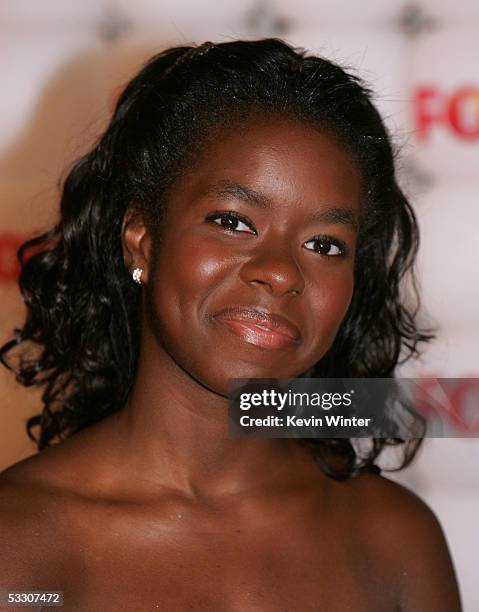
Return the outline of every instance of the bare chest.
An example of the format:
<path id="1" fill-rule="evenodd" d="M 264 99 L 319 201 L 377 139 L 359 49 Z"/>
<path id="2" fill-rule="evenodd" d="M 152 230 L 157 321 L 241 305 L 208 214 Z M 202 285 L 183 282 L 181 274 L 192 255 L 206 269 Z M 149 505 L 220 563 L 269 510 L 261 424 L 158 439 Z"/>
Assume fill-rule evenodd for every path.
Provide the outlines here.
<path id="1" fill-rule="evenodd" d="M 189 610 L 205 610 L 223 612 L 273 612 L 319 611 L 330 612 L 394 610 L 388 589 L 386 571 L 368 554 L 366 544 L 357 533 L 345 533 L 331 525 L 328 529 L 310 522 L 270 527 L 266 524 L 249 528 L 220 524 L 216 530 L 201 523 L 190 524 L 184 528 L 180 525 L 161 530 L 139 525 L 127 536 L 114 525 L 95 538 L 77 542 L 76 553 L 65 566 L 58 589 L 64 589 L 65 610 L 109 612 L 120 609 L 133 611 L 164 610 L 169 612 Z"/>

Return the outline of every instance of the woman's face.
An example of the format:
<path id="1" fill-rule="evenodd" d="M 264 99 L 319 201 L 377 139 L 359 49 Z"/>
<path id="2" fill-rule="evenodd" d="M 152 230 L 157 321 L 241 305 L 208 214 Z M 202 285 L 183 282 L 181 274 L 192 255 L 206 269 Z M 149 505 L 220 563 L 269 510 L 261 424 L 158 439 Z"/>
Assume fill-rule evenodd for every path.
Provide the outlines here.
<path id="1" fill-rule="evenodd" d="M 270 118 L 251 122 L 239 132 L 229 133 L 209 146 L 206 153 L 176 185 L 171 194 L 162 242 L 149 266 L 147 288 L 148 322 L 159 348 L 197 380 L 212 390 L 227 395 L 229 378 L 291 378 L 302 374 L 321 359 L 331 346 L 350 303 L 353 291 L 353 272 L 360 202 L 360 175 L 349 154 L 330 137 L 306 125 L 291 120 Z"/>

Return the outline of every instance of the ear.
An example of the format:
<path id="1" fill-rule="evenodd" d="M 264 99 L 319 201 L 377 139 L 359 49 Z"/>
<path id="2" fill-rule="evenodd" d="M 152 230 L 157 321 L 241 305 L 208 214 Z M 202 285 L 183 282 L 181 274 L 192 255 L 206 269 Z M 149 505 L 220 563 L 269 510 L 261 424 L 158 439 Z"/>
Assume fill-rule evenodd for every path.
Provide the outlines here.
<path id="1" fill-rule="evenodd" d="M 143 268 L 142 278 L 142 283 L 147 283 L 151 248 L 151 237 L 143 215 L 137 208 L 133 207 L 128 208 L 123 219 L 122 230 L 122 242 L 123 256 L 126 267 L 132 272 L 136 268 Z"/>

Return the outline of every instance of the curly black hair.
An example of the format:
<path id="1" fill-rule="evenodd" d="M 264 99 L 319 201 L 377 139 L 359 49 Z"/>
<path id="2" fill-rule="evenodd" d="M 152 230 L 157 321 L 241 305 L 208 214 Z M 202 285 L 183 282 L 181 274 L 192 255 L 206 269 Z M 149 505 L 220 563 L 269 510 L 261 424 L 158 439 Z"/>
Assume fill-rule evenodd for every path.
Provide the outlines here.
<path id="1" fill-rule="evenodd" d="M 335 137 L 355 159 L 362 176 L 362 219 L 355 265 L 355 285 L 352 301 L 330 350 L 312 370 L 312 377 L 394 377 L 395 366 L 418 354 L 418 344 L 434 337 L 430 330 L 420 330 L 416 322 L 420 302 L 413 267 L 419 241 L 417 222 L 412 209 L 396 180 L 395 155 L 391 139 L 372 101 L 372 95 L 361 79 L 324 58 L 313 56 L 276 38 L 170 48 L 153 57 L 128 84 L 119 98 L 108 127 L 91 150 L 75 163 L 63 184 L 59 220 L 51 230 L 24 243 L 17 252 L 21 267 L 19 285 L 27 310 L 24 326 L 0 350 L 0 358 L 23 386 L 42 385 L 43 412 L 27 420 L 27 433 L 41 450 L 97 422 L 125 406 L 135 378 L 140 344 L 139 292 L 124 264 L 121 241 L 122 222 L 127 208 L 136 206 L 155 227 L 160 237 L 170 190 L 222 130 L 235 129 L 254 115 L 284 116 L 319 128 Z M 342 480 L 366 470 L 378 471 L 374 462 L 385 447 L 403 445 L 401 468 L 410 462 L 422 440 L 422 434 L 408 440 L 373 438 L 367 452 L 360 453 L 350 439 L 302 440 L 313 447 L 316 458 L 328 475 Z M 405 273 L 412 279 L 410 299 L 406 300 L 402 290 Z"/>

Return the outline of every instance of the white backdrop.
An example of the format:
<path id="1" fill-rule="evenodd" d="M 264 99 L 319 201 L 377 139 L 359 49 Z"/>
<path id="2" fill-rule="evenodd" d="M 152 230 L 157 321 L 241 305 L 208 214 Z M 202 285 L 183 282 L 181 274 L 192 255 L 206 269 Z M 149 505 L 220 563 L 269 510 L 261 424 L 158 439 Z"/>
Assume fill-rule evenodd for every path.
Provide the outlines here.
<path id="1" fill-rule="evenodd" d="M 349 2 L 342 0 L 250 0 L 195 2 L 184 0 L 84 0 L 75 3 L 62 0 L 3 0 L 0 5 L 0 68 L 3 85 L 0 106 L 0 293 L 2 306 L 1 341 L 21 319 L 22 308 L 15 282 L 15 249 L 26 236 L 48 226 L 58 205 L 57 180 L 69 163 L 85 149 L 104 124 L 116 93 L 146 58 L 171 44 L 278 36 L 352 67 L 374 87 L 377 102 L 402 152 L 400 162 L 401 180 L 419 216 L 422 234 L 419 269 L 428 318 L 439 326 L 439 337 L 417 363 L 408 366 L 404 374 L 446 377 L 479 377 L 479 248 L 478 164 L 479 160 L 479 3 L 475 0 L 419 0 L 415 2 L 372 0 Z M 466 612 L 478 612 L 479 544 L 479 441 L 455 439 L 427 441 L 415 465 L 396 477 L 419 493 L 431 505 L 444 526 L 457 569 Z M 1 407 L 0 468 L 34 452 L 24 433 L 24 419 L 38 408 L 38 394 L 18 388 L 3 370 L 0 374 Z"/>

